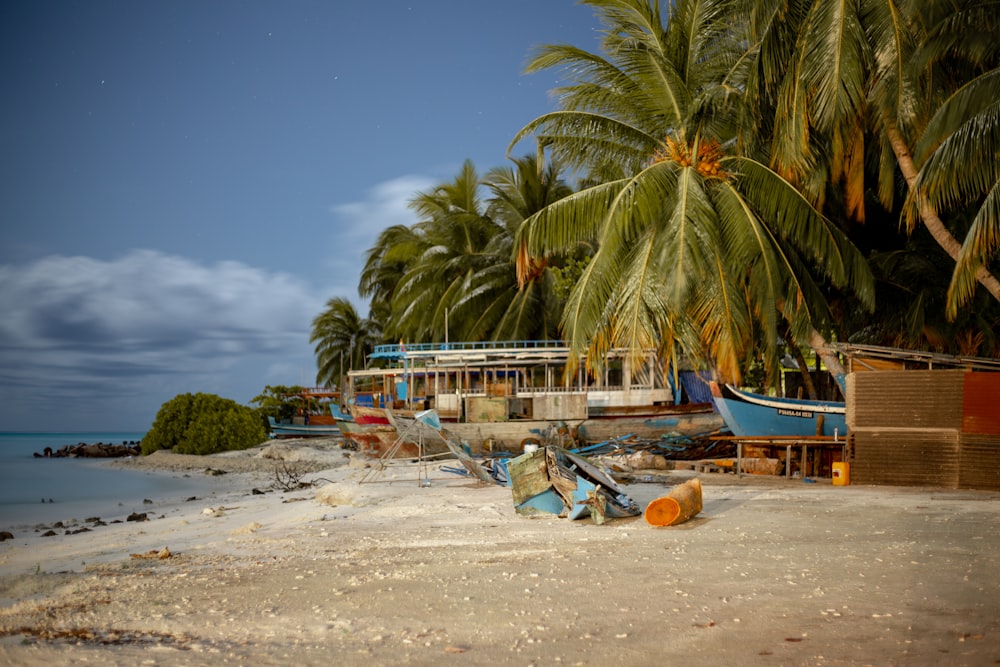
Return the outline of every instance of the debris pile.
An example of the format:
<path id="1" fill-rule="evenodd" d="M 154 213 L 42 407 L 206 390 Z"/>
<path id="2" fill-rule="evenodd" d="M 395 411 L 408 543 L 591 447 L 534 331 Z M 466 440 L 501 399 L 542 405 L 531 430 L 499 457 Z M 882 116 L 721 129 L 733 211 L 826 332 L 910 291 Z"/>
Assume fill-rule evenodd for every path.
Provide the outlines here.
<path id="1" fill-rule="evenodd" d="M 735 443 L 712 438 L 717 432 L 691 436 L 671 434 L 655 440 L 639 438 L 632 434 L 570 450 L 577 454 L 592 457 L 619 479 L 628 477 L 627 473 L 638 471 L 663 471 L 676 469 L 675 461 L 695 462 L 735 459 Z"/>

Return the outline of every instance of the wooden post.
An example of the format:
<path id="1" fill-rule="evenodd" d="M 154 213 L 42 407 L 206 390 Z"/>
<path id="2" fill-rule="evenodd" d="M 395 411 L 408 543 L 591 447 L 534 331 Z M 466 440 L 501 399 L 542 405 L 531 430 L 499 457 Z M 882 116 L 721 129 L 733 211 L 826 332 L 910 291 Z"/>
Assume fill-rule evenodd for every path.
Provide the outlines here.
<path id="1" fill-rule="evenodd" d="M 742 468 L 741 464 L 742 454 L 742 441 L 737 440 L 737 449 L 736 466 L 737 478 L 740 479 L 742 478 Z"/>
<path id="2" fill-rule="evenodd" d="M 802 446 L 802 451 L 800 465 L 800 475 L 803 479 L 808 476 L 807 466 L 808 456 L 808 448 L 807 444 L 803 443 Z"/>
<path id="3" fill-rule="evenodd" d="M 791 479 L 791 463 L 792 447 L 790 444 L 786 446 L 786 456 L 785 475 L 787 479 Z"/>

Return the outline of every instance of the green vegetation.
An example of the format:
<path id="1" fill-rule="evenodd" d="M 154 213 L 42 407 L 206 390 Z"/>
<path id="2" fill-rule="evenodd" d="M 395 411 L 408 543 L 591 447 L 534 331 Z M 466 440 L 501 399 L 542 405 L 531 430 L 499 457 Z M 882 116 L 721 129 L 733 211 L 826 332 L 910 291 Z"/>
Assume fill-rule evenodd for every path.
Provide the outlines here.
<path id="1" fill-rule="evenodd" d="M 303 403 L 302 393 L 304 388 L 298 385 L 289 386 L 279 385 L 267 385 L 262 393 L 254 397 L 250 402 L 257 406 L 257 411 L 263 418 L 265 424 L 268 417 L 273 417 L 279 421 L 289 419 L 296 415 L 301 413 L 303 409 L 309 409 Z"/>
<path id="2" fill-rule="evenodd" d="M 830 339 L 968 355 L 1000 355 L 1000 159 L 1000 18 L 995 0 L 860 0 L 850 3 L 785 0 L 585 0 L 601 24 L 602 43 L 596 53 L 565 44 L 539 46 L 529 57 L 527 72 L 558 69 L 565 84 L 553 92 L 559 108 L 527 123 L 507 149 L 534 138 L 537 153 L 481 174 L 467 162 L 453 180 L 416 195 L 410 203 L 420 222 L 385 229 L 367 255 L 358 293 L 372 304 L 366 320 L 344 299 L 331 299 L 312 325 L 322 381 L 336 381 L 378 342 L 564 337 L 578 353 L 615 347 L 658 347 L 666 357 L 682 352 L 730 382 L 753 376 L 766 385 L 775 380 L 780 356 L 814 348 L 831 370 L 839 363 L 820 348 Z"/>
<path id="3" fill-rule="evenodd" d="M 351 303 L 344 298 L 332 298 L 327 303 L 326 309 L 313 320 L 310 342 L 315 343 L 318 370 L 316 383 L 325 386 L 342 386 L 344 376 L 348 369 L 363 367 L 365 355 L 378 342 L 379 326 L 374 320 L 361 318 Z M 295 413 L 282 412 L 281 417 L 286 418 Z M 293 393 L 286 388 L 277 387 L 287 393 Z M 265 408 L 265 403 L 259 402 L 260 406 Z M 253 402 L 258 402 L 258 396 Z"/>
<path id="4" fill-rule="evenodd" d="M 266 433 L 258 411 L 217 395 L 201 393 L 193 394 L 188 393 L 179 395 L 162 405 L 151 428 L 142 441 L 142 452 L 144 456 L 160 449 L 168 449 L 185 454 L 210 454 L 224 451 L 245 449 L 259 444 L 266 439 Z"/>
<path id="5" fill-rule="evenodd" d="M 710 360 L 721 377 L 739 382 L 748 359 L 760 350 L 776 377 L 781 316 L 791 323 L 798 340 L 807 341 L 815 329 L 829 329 L 832 323 L 824 285 L 850 292 L 865 311 L 874 305 L 874 284 L 863 256 L 840 229 L 815 209 L 795 187 L 767 164 L 766 157 L 739 140 L 739 96 L 729 89 L 734 71 L 743 56 L 740 40 L 725 40 L 721 12 L 684 12 L 684 2 L 663 28 L 657 5 L 633 2 L 595 2 L 607 28 L 601 56 L 560 45 L 541 47 L 528 64 L 528 71 L 557 68 L 568 73 L 569 84 L 559 91 L 563 110 L 541 116 L 521 131 L 514 141 L 533 133 L 543 137 L 547 149 L 574 168 L 603 176 L 599 181 L 529 217 L 518 231 L 518 261 L 548 254 L 571 243 L 598 239 L 597 252 L 572 291 L 562 322 L 563 335 L 578 354 L 623 347 L 636 351 L 658 346 L 672 357 L 678 347 L 693 358 Z"/>

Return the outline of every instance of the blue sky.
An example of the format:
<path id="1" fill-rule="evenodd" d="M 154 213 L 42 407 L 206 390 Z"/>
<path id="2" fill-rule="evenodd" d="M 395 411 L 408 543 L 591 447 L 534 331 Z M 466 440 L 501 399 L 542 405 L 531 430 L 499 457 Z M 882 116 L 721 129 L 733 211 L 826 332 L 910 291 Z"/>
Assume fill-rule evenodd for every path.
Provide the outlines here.
<path id="1" fill-rule="evenodd" d="M 414 193 L 456 176 L 463 161 L 470 158 L 481 172 L 504 163 L 507 144 L 524 124 L 555 107 L 549 91 L 558 83 L 558 72 L 523 75 L 524 63 L 534 45 L 565 42 L 596 51 L 600 27 L 590 8 L 568 0 L 470 0 L 235 2 L 110 0 L 68 1 L 11 0 L 0 5 L 0 328 L 0 430 L 147 429 L 161 404 L 181 392 L 211 392 L 245 403 L 269 384 L 312 384 L 316 367 L 308 339 L 311 320 L 334 295 L 351 299 L 363 310 L 356 288 L 364 253 L 387 225 L 415 222 L 406 205 Z M 514 154 L 534 151 L 524 144 Z"/>

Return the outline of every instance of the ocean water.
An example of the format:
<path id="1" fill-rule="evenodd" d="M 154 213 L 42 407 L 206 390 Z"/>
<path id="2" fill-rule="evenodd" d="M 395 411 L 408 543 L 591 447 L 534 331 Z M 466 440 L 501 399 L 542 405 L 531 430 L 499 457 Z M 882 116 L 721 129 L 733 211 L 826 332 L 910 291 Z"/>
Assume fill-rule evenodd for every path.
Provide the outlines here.
<path id="1" fill-rule="evenodd" d="M 151 507 L 143 502 L 146 498 L 156 502 L 202 495 L 209 485 L 202 479 L 169 472 L 128 470 L 109 466 L 110 459 L 62 458 L 34 458 L 33 453 L 42 453 L 46 446 L 56 450 L 66 445 L 75 445 L 81 443 L 117 443 L 142 440 L 143 433 L 20 433 L 0 432 L 0 530 L 99 516 L 106 520 L 126 517 L 133 512 L 147 511 Z"/>

